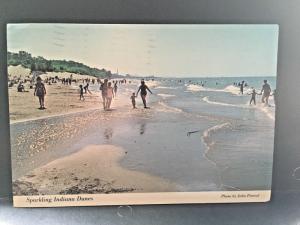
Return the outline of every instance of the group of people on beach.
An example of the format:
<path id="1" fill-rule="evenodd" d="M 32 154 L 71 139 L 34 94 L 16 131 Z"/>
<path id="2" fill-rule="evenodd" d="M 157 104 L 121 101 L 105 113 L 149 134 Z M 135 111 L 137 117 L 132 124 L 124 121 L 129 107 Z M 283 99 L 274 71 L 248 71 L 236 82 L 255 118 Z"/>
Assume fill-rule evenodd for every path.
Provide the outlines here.
<path id="1" fill-rule="evenodd" d="M 252 92 L 247 94 L 252 96 L 251 97 L 249 104 L 252 105 L 252 101 L 256 106 L 256 95 L 262 95 L 262 97 L 261 102 L 265 104 L 265 106 L 270 106 L 269 103 L 269 98 L 270 96 L 274 96 L 274 103 L 276 106 L 276 89 L 272 91 L 274 92 L 272 94 L 271 88 L 267 81 L 268 80 L 264 80 L 264 85 L 263 83 L 261 91 L 260 93 L 256 92 L 255 88 L 252 87 Z M 243 94 L 242 90 L 241 93 L 242 94 Z M 242 84 L 243 86 L 243 81 Z"/>
<path id="2" fill-rule="evenodd" d="M 114 84 L 113 88 L 112 86 L 112 82 L 109 82 L 108 79 L 104 79 L 104 82 L 100 81 L 101 82 L 100 86 L 101 96 L 102 94 L 103 105 L 103 109 L 106 110 L 111 110 L 111 108 L 112 98 L 116 96 L 118 87 L 117 86 L 117 82 L 113 82 Z"/>
<path id="3" fill-rule="evenodd" d="M 104 82 L 101 82 L 100 89 L 102 97 L 103 103 L 103 109 L 106 110 L 111 110 L 111 106 L 112 100 L 117 94 L 118 87 L 117 85 L 118 81 L 113 81 L 113 88 L 112 86 L 112 82 L 109 82 L 108 79 L 104 79 Z M 151 90 L 149 89 L 144 80 L 142 80 L 138 90 L 136 94 L 134 93 L 133 92 L 130 98 L 131 100 L 132 106 L 135 110 L 136 106 L 136 100 L 135 100 L 139 93 L 140 92 L 144 107 L 144 108 L 148 108 L 146 100 L 147 92 L 148 91 L 152 94 Z M 126 84 L 126 79 L 124 83 Z"/>
<path id="4" fill-rule="evenodd" d="M 126 79 L 118 80 L 114 80 L 110 81 L 106 78 L 103 82 L 99 78 L 96 82 L 100 84 L 100 90 L 102 98 L 103 104 L 103 109 L 107 111 L 111 110 L 112 99 L 117 96 L 118 84 L 126 84 Z M 256 105 L 256 95 L 262 95 L 261 102 L 265 104 L 265 106 L 269 106 L 269 97 L 274 95 L 274 103 L 276 106 L 276 89 L 272 91 L 270 86 L 267 80 L 264 80 L 260 93 L 256 91 L 252 86 L 251 91 L 246 94 L 251 95 L 249 103 L 251 106 L 252 104 Z M 141 98 L 145 109 L 149 108 L 147 104 L 146 98 L 149 91 L 152 95 L 152 92 L 145 83 L 144 79 L 142 79 L 139 87 L 136 93 L 134 91 L 130 97 L 133 110 L 136 108 L 136 99 L 139 93 L 140 93 Z M 39 109 L 45 109 L 45 101 L 46 89 L 44 84 L 42 81 L 41 77 L 37 76 L 34 91 L 34 96 L 38 96 L 40 106 Z M 85 85 L 81 84 L 79 86 L 79 99 L 83 101 L 85 100 L 84 94 L 88 92 L 91 93 L 89 90 L 89 80 L 83 80 L 87 83 Z M 244 94 L 244 87 L 249 85 L 244 81 L 238 83 L 234 83 L 235 86 L 239 86 L 240 90 L 240 94 Z M 24 85 L 20 82 L 17 88 L 19 93 L 24 91 Z M 72 83 L 72 77 L 69 79 L 65 79 L 62 83 L 68 84 Z"/>
<path id="5" fill-rule="evenodd" d="M 112 109 L 111 108 L 112 99 L 117 96 L 118 84 L 126 84 L 127 82 L 126 79 L 116 80 L 110 81 L 106 78 L 102 83 L 101 79 L 97 79 L 97 81 L 100 85 L 100 90 L 103 102 L 103 109 L 108 111 Z M 46 109 L 45 105 L 45 101 L 46 89 L 45 85 L 42 81 L 42 78 L 39 76 L 37 76 L 34 91 L 34 96 L 38 96 L 40 106 L 39 109 L 42 110 Z M 146 101 L 147 91 L 148 91 L 152 94 L 151 90 L 149 89 L 144 80 L 142 80 L 140 85 L 136 93 L 132 93 L 130 97 L 133 109 L 137 108 L 136 107 L 136 98 L 140 92 L 141 97 L 144 107 L 145 108 L 149 108 Z M 89 81 L 84 79 L 83 84 L 85 81 L 85 85 L 81 84 L 79 86 L 79 100 L 85 101 L 84 93 L 85 95 L 88 91 L 91 94 L 89 90 Z M 71 85 L 73 80 L 71 76 L 70 78 L 66 79 L 66 78 L 61 79 L 63 85 Z M 19 92 L 24 92 L 24 85 L 20 82 L 17 88 Z M 48 84 L 48 81 L 53 79 L 48 79 L 44 81 Z M 58 80 L 56 78 L 53 80 Z M 131 83 L 130 80 L 128 83 Z"/>

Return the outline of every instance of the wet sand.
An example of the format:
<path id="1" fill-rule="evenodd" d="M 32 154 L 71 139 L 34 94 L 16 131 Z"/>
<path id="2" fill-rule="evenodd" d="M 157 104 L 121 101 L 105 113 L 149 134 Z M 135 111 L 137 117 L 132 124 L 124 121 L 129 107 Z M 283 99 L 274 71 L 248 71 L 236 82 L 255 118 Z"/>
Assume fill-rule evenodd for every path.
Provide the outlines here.
<path id="1" fill-rule="evenodd" d="M 36 169 L 24 176 L 18 179 L 13 182 L 14 195 L 40 195 L 63 194 L 89 194 L 131 192 L 154 192 L 173 191 L 176 189 L 174 184 L 164 179 L 136 171 L 130 171 L 119 166 L 119 162 L 127 153 L 124 149 L 111 145 L 91 145 L 73 154 L 53 161 L 41 167 Z"/>

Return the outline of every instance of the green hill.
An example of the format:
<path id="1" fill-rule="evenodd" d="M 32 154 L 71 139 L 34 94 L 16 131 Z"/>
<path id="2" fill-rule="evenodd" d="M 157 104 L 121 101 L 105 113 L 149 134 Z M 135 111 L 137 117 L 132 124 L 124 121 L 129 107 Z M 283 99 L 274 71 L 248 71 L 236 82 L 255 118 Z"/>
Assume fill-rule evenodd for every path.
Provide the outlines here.
<path id="1" fill-rule="evenodd" d="M 10 52 L 7 53 L 7 60 L 8 66 L 16 66 L 21 65 L 26 68 L 28 68 L 32 71 L 53 72 L 67 72 L 95 76 L 101 78 L 109 77 L 108 78 L 112 77 L 112 72 L 104 69 L 92 68 L 79 62 L 63 60 L 48 60 L 40 56 L 36 57 L 32 57 L 30 53 L 23 51 L 19 51 L 18 53 L 14 53 Z"/>

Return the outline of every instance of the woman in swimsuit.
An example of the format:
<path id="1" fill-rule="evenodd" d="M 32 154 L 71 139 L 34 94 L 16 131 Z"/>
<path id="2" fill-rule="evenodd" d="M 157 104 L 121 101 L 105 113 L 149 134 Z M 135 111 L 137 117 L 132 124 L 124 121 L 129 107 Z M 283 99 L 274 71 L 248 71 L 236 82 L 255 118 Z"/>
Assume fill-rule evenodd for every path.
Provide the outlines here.
<path id="1" fill-rule="evenodd" d="M 152 92 L 151 91 L 145 83 L 143 79 L 141 82 L 141 84 L 138 90 L 136 95 L 138 95 L 139 91 L 141 91 L 141 97 L 143 102 L 144 108 L 148 108 L 146 104 L 147 89 L 152 95 Z"/>

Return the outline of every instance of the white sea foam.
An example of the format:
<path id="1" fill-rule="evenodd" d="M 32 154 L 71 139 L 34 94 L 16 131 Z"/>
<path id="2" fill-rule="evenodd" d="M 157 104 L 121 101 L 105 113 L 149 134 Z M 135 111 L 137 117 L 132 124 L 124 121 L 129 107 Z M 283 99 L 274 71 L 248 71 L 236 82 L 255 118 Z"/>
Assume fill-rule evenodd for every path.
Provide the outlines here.
<path id="1" fill-rule="evenodd" d="M 233 107 L 244 108 L 251 108 L 247 105 L 239 104 L 234 104 L 219 102 L 209 100 L 208 96 L 204 97 L 203 96 L 202 100 L 207 103 L 216 105 L 227 106 Z"/>
<path id="2" fill-rule="evenodd" d="M 175 95 L 167 94 L 157 94 L 157 95 L 162 97 L 164 99 L 172 97 L 175 97 Z"/>
<path id="3" fill-rule="evenodd" d="M 203 101 L 210 104 L 225 106 L 234 107 L 243 108 L 247 108 L 252 109 L 250 108 L 255 108 L 262 111 L 262 112 L 266 114 L 267 117 L 274 121 L 275 119 L 275 107 L 273 106 L 269 107 L 264 105 L 265 104 L 258 104 L 255 106 L 251 106 L 247 104 L 243 105 L 244 104 L 233 104 L 220 102 L 212 101 L 209 100 L 208 96 L 205 97 L 201 99 L 203 100 Z"/>
<path id="4" fill-rule="evenodd" d="M 153 80 L 155 81 L 150 80 L 149 81 L 145 81 L 145 84 L 150 88 L 154 88 L 161 85 L 161 82 L 159 81 Z"/>
<path id="5" fill-rule="evenodd" d="M 186 85 L 188 91 L 195 92 L 203 91 L 212 92 L 225 92 L 230 93 L 236 95 L 240 95 L 240 88 L 236 86 L 232 85 L 230 85 L 226 87 L 223 89 L 217 89 L 205 87 L 200 86 L 202 85 L 188 84 L 190 85 Z M 247 93 L 250 89 L 248 88 L 244 88 L 244 92 Z"/>
<path id="6" fill-rule="evenodd" d="M 214 143 L 214 142 L 210 140 L 211 135 L 217 131 L 224 128 L 229 127 L 231 124 L 228 122 L 225 123 L 216 125 L 212 127 L 211 127 L 204 131 L 202 136 L 202 140 L 206 147 L 206 150 L 204 154 L 203 154 L 206 159 L 216 166 L 216 162 L 213 161 L 206 156 L 208 155 L 206 155 L 211 148 L 211 147 Z"/>
<path id="7" fill-rule="evenodd" d="M 225 87 L 222 91 L 231 93 L 235 95 L 239 95 L 240 93 L 240 88 L 236 86 L 232 85 L 228 85 L 230 86 Z M 247 92 L 248 89 L 246 87 L 245 91 Z"/>
<path id="8" fill-rule="evenodd" d="M 160 81 L 152 80 L 154 81 L 150 80 L 145 80 L 145 84 L 150 88 L 155 88 L 161 85 L 161 82 Z M 137 79 L 132 79 L 130 80 L 132 85 L 134 85 L 138 88 L 140 86 L 141 82 L 141 80 Z"/>
<path id="9" fill-rule="evenodd" d="M 177 87 L 170 87 L 162 86 L 158 86 L 154 88 L 157 89 L 177 89 Z"/>
<path id="10" fill-rule="evenodd" d="M 201 91 L 205 91 L 205 88 L 201 86 L 192 84 L 188 84 L 190 85 L 184 85 L 186 86 L 188 91 L 196 92 Z"/>
<path id="11" fill-rule="evenodd" d="M 182 109 L 170 106 L 161 101 L 160 101 L 157 103 L 163 107 L 156 109 L 163 112 L 169 112 L 178 113 L 182 113 L 183 111 Z"/>

